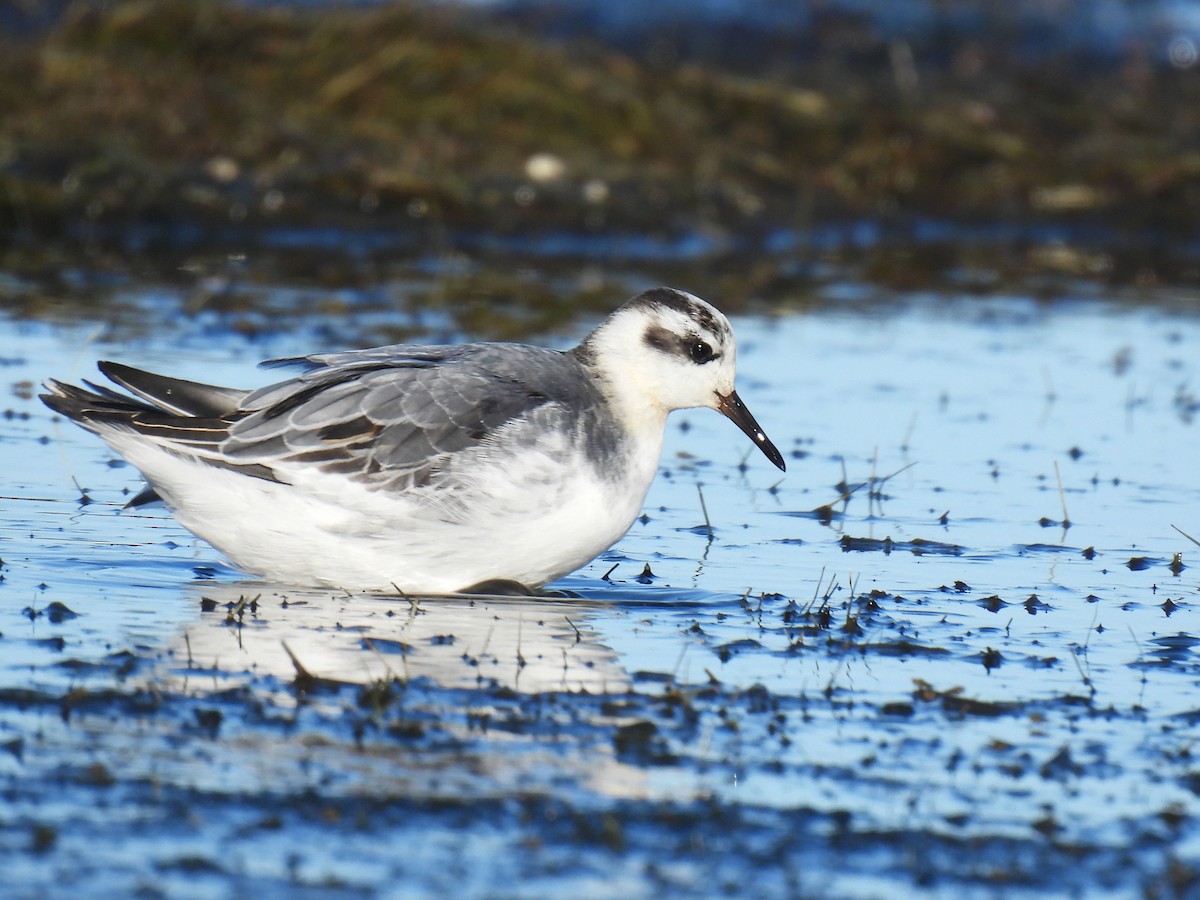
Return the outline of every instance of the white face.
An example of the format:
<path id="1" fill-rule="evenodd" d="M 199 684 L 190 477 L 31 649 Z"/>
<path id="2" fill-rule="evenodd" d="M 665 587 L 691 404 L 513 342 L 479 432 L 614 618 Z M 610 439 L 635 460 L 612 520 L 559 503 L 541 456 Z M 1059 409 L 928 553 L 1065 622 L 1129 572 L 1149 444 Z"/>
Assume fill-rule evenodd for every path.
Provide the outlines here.
<path id="1" fill-rule="evenodd" d="M 581 346 L 582 354 L 608 384 L 622 416 L 629 422 L 637 420 L 660 429 L 668 412 L 677 409 L 707 406 L 720 412 L 736 424 L 779 469 L 785 469 L 784 459 L 735 393 L 736 344 L 728 319 L 711 305 L 689 293 L 661 287 L 636 296 L 603 322 Z"/>
<path id="2" fill-rule="evenodd" d="M 600 326 L 589 341 L 595 345 L 606 373 L 615 381 L 628 381 L 646 402 L 663 411 L 694 407 L 720 408 L 721 398 L 733 393 L 736 364 L 736 345 L 728 319 L 714 307 L 693 295 L 664 288 L 646 292 L 629 301 Z"/>

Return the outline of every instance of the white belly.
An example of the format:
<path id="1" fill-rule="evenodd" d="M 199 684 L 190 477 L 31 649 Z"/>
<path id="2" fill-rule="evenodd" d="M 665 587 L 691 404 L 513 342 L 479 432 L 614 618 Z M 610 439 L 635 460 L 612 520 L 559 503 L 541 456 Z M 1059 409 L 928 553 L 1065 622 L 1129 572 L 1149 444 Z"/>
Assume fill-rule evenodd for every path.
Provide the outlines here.
<path id="1" fill-rule="evenodd" d="M 478 459 L 456 467 L 456 478 L 429 488 L 399 492 L 380 490 L 311 468 L 279 471 L 289 484 L 254 478 L 110 434 L 110 442 L 154 484 L 182 525 L 224 553 L 237 567 L 273 580 L 356 589 L 426 593 L 451 593 L 487 580 L 506 579 L 534 588 L 581 567 L 618 540 L 637 517 L 657 467 L 662 439 L 662 431 L 616 458 L 604 473 L 576 447 L 546 445 L 535 452 Z"/>

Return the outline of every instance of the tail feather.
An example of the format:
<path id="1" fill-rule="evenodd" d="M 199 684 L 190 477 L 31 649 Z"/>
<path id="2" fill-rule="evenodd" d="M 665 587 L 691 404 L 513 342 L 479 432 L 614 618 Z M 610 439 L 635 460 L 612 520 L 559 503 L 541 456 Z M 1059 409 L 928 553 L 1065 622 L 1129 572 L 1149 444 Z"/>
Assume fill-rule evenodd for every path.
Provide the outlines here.
<path id="1" fill-rule="evenodd" d="M 127 424 L 140 414 L 160 412 L 154 407 L 89 381 L 84 381 L 85 388 L 52 379 L 46 382 L 47 393 L 40 394 L 40 398 L 49 408 L 93 432 L 98 432 L 102 423 L 122 422 Z M 160 497 L 153 487 L 148 484 L 127 503 L 125 508 L 132 508 L 160 501 Z"/>
<path id="2" fill-rule="evenodd" d="M 52 379 L 45 382 L 46 392 L 39 397 L 46 406 L 112 444 L 113 433 L 122 431 L 131 432 L 169 451 L 193 455 L 209 464 L 231 469 L 252 477 L 273 481 L 278 479 L 269 467 L 255 463 L 241 463 L 224 458 L 219 447 L 228 436 L 230 426 L 240 415 L 239 403 L 249 392 L 162 376 L 112 362 L 101 362 L 98 367 L 106 376 L 135 395 L 131 397 L 108 388 L 85 381 L 82 387 Z M 152 487 L 135 498 L 128 505 L 137 506 L 157 499 Z"/>
<path id="3" fill-rule="evenodd" d="M 103 422 L 128 421 L 140 414 L 159 412 L 158 408 L 86 381 L 86 388 L 51 379 L 44 384 L 48 391 L 39 395 L 43 403 L 54 411 L 90 430 L 95 431 L 98 424 Z"/>

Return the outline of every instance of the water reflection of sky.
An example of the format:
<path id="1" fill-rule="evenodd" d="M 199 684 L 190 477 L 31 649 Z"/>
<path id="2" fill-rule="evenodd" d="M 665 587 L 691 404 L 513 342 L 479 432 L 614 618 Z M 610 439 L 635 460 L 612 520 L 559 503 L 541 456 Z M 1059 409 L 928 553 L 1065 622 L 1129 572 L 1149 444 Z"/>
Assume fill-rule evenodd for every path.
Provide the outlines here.
<path id="1" fill-rule="evenodd" d="M 1159 607 L 1167 596 L 1187 600 L 1195 590 L 1187 569 L 1177 578 L 1167 568 L 1175 551 L 1189 557 L 1194 547 L 1170 526 L 1195 533 L 1197 431 L 1184 407 L 1195 372 L 1196 321 L 1149 312 L 1085 306 L 1054 310 L 1023 304 L 982 309 L 966 304 L 955 309 L 933 306 L 897 316 L 828 313 L 741 327 L 747 395 L 779 444 L 804 450 L 775 494 L 765 490 L 778 479 L 750 456 L 747 475 L 703 475 L 710 510 L 727 524 L 703 565 L 707 588 L 769 590 L 800 598 L 810 597 L 822 569 L 859 588 L 921 596 L 967 628 L 1012 624 L 1004 645 L 1016 653 L 1053 628 L 1055 644 L 1086 641 L 1093 624 L 1112 623 L 1089 643 L 1092 660 L 1108 645 L 1116 663 L 1129 664 L 1141 655 L 1125 627 L 1135 618 L 1146 628 L 1142 640 L 1187 626 L 1179 617 L 1167 621 Z M 716 417 L 688 413 L 689 434 L 673 430 L 667 453 L 703 447 L 725 470 L 743 456 L 738 440 Z M 841 552 L 837 540 L 840 536 L 934 542 L 960 548 L 951 552 Z M 648 503 L 668 506 L 671 525 L 695 524 L 695 501 L 677 482 L 658 481 Z M 800 514 L 836 500 L 842 479 L 867 484 L 849 499 L 844 517 L 827 526 Z M 645 540 L 682 558 L 700 538 L 668 529 Z M 980 666 L 971 689 L 1002 696 L 1014 690 L 1001 669 L 988 675 Z M 996 594 L 1011 607 L 993 614 L 974 601 Z M 672 578 L 692 577 L 691 562 L 659 565 Z M 1022 605 L 1034 593 L 1053 610 L 1031 616 Z M 874 503 L 868 498 L 871 478 L 892 475 Z M 1132 557 L 1150 557 L 1150 568 L 1132 572 L 1126 565 Z M 1070 529 L 1065 530 L 1056 477 L 1061 476 Z M 646 532 L 636 529 L 621 548 L 635 551 Z M 966 582 L 969 592 L 944 596 L 938 588 Z M 1148 611 L 1143 616 L 1120 610 L 1130 603 Z M 1072 665 L 1059 674 L 1078 680 Z M 723 550 L 725 540 L 743 549 Z"/>
<path id="2" fill-rule="evenodd" d="M 1007 619 L 970 601 L 997 594 L 1035 632 L 1050 623 L 1083 641 L 1095 616 L 1131 602 L 1157 609 L 1166 597 L 1191 594 L 1187 569 L 1177 578 L 1168 569 L 1173 554 L 1193 548 L 1171 525 L 1195 534 L 1197 431 L 1191 421 L 1198 326 L 1193 319 L 1150 310 L 965 301 L 911 306 L 901 315 L 853 310 L 739 321 L 741 392 L 790 461 L 786 477 L 762 462 L 733 426 L 708 411 L 680 412 L 672 419 L 661 476 L 647 498 L 647 516 L 615 550 L 627 556 L 612 577 L 632 579 L 648 561 L 659 583 L 716 592 L 768 591 L 808 600 L 822 577 L 903 594 L 965 582 L 972 590 L 950 601 L 954 616 L 983 625 Z M 114 548 L 143 546 L 163 533 L 189 561 L 218 561 L 216 554 L 194 543 L 167 518 L 113 514 L 137 476 L 112 466 L 108 451 L 85 434 L 50 421 L 25 387 L 13 408 L 23 417 L 6 421 L 6 467 L 21 496 L 55 499 L 54 545 L 34 537 L 37 562 L 68 557 L 76 566 L 170 580 L 176 575 Z M 256 358 L 297 350 L 284 336 L 251 344 L 233 336 L 217 343 L 209 326 L 201 338 L 169 333 L 133 348 L 90 339 L 89 329 L 51 331 L 38 324 L 5 323 L 20 353 L 5 366 L 11 384 L 56 375 L 86 378 L 93 357 L 110 356 L 236 385 L 258 383 L 270 376 L 252 367 Z M 841 536 L 896 541 L 897 549 L 842 550 Z M 90 489 L 93 505 L 75 509 L 71 476 Z M 8 513 L 34 529 L 38 512 L 16 501 Z M 1021 606 L 1034 593 L 1053 608 L 1052 614 L 1031 615 Z M 10 562 L 9 582 L 50 580 Z M 710 543 L 704 533 L 698 483 L 717 533 Z M 808 513 L 828 503 L 840 514 L 827 526 Z M 863 485 L 842 505 L 836 484 Z M 1056 478 L 1062 481 L 1070 528 L 1065 530 Z M 597 577 L 613 563 L 601 559 L 582 574 Z M 1131 572 L 1128 561 L 1147 557 L 1149 568 Z M 919 552 L 922 540 L 955 547 Z M 999 671 L 980 682 L 996 689 Z"/>
<path id="3" fill-rule="evenodd" d="M 1196 547 L 1171 526 L 1200 537 L 1200 489 L 1194 475 L 1200 440 L 1193 418 L 1200 320 L 1153 307 L 909 297 L 892 312 L 847 302 L 816 313 L 739 320 L 741 394 L 790 462 L 782 478 L 729 423 L 709 411 L 678 412 L 671 422 L 662 471 L 647 500 L 646 517 L 613 550 L 562 584 L 584 596 L 566 606 L 428 604 L 407 620 L 403 603 L 291 592 L 292 607 L 280 607 L 278 589 L 241 578 L 163 513 L 116 513 L 137 481 L 98 441 L 51 418 L 31 396 L 31 384 L 49 375 L 86 378 L 94 357 L 114 357 L 196 378 L 246 385 L 264 380 L 254 360 L 308 349 L 284 333 L 248 340 L 221 332 L 219 319 L 179 317 L 134 343 L 94 336 L 92 328 L 3 322 L 7 416 L 0 422 L 0 459 L 6 470 L 0 552 L 0 686 L 88 683 L 89 667 L 127 651 L 154 661 L 154 680 L 216 686 L 247 673 L 285 685 L 294 673 L 284 640 L 314 674 L 363 682 L 397 670 L 456 691 L 491 682 L 519 692 L 585 689 L 656 696 L 672 681 L 696 691 L 719 682 L 752 711 L 760 689 L 780 719 L 734 712 L 737 730 L 710 721 L 689 737 L 666 735 L 689 764 L 629 768 L 610 759 L 588 777 L 588 789 L 607 796 L 708 797 L 770 809 L 804 808 L 849 815 L 873 827 L 945 830 L 950 820 L 990 836 L 1023 836 L 1046 815 L 1072 839 L 1120 846 L 1130 823 L 1173 805 L 1191 810 L 1185 724 L 1196 709 Z M 267 597 L 242 630 L 224 625 L 224 608 L 202 613 L 199 596 L 227 600 L 245 593 Z M 57 624 L 31 614 L 55 600 L 81 615 Z M 830 628 L 804 630 L 805 618 L 829 594 Z M 197 582 L 195 567 L 214 567 L 216 582 Z M 700 490 L 715 531 L 703 530 Z M 811 511 L 827 505 L 833 514 L 827 525 Z M 73 477 L 93 501 L 81 508 Z M 147 677 L 143 662 L 124 678 Z M 1188 568 L 1171 573 L 1175 552 Z"/>

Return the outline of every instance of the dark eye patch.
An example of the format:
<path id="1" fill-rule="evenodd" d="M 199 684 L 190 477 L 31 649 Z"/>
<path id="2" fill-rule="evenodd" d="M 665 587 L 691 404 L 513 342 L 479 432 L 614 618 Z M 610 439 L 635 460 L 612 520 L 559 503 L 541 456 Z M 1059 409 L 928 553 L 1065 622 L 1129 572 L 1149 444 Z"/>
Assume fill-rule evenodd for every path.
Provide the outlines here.
<path id="1" fill-rule="evenodd" d="M 646 329 L 643 339 L 646 344 L 662 352 L 682 356 L 699 365 L 707 363 L 720 356 L 707 341 L 694 334 L 682 337 L 664 328 L 657 326 L 652 326 Z"/>
<path id="2" fill-rule="evenodd" d="M 644 343 L 653 348 L 665 352 L 671 352 L 672 347 L 676 339 L 674 334 L 666 329 L 655 325 L 648 327 L 643 337 Z"/>

